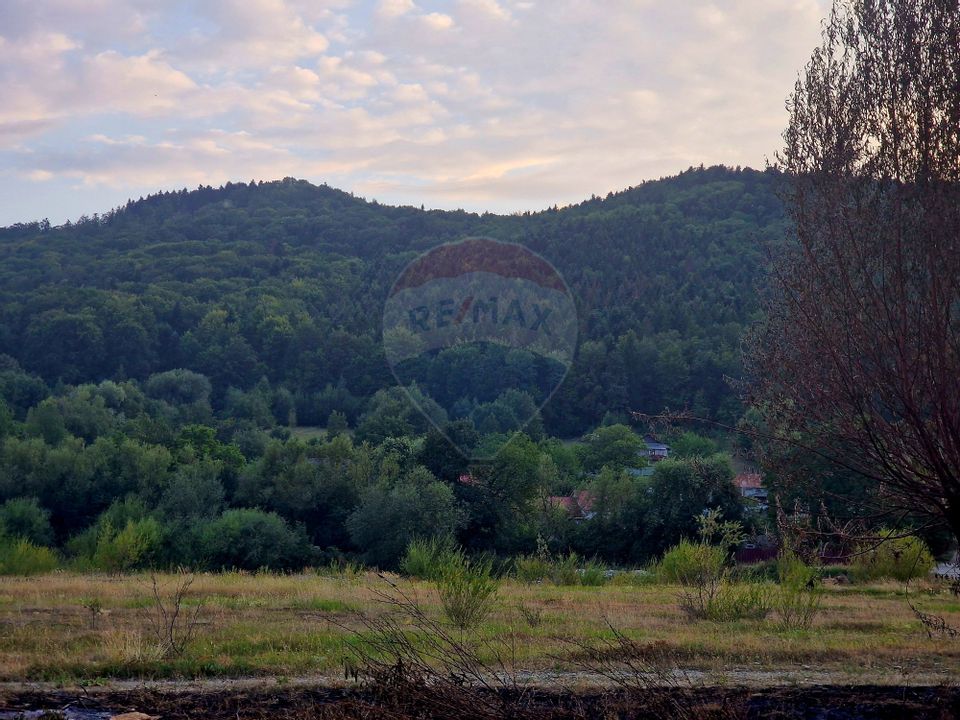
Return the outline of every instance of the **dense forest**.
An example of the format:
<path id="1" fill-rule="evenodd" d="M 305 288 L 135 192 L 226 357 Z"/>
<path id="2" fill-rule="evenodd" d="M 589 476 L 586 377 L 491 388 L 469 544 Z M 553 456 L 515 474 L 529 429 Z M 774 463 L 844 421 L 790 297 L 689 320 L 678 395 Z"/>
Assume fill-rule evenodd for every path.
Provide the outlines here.
<path id="1" fill-rule="evenodd" d="M 248 392 L 265 378 L 273 390 L 290 396 L 277 421 L 286 424 L 291 410 L 301 425 L 323 424 L 331 410 L 339 410 L 355 423 L 372 393 L 393 383 L 380 348 L 379 320 L 390 283 L 414 256 L 435 245 L 475 234 L 520 243 L 545 256 L 565 277 L 577 300 L 581 325 L 579 355 L 570 377 L 544 412 L 547 431 L 559 436 L 578 436 L 608 413 L 689 406 L 710 417 L 734 421 L 741 411 L 723 376 L 737 374 L 740 335 L 756 310 L 755 291 L 762 265 L 761 241 L 781 235 L 785 221 L 775 193 L 775 174 L 718 167 L 696 170 L 559 210 L 509 216 L 388 207 L 305 181 L 240 184 L 155 195 L 106 214 L 52 229 L 46 222 L 0 229 L 0 350 L 49 387 L 112 379 L 145 381 L 154 374 L 182 367 L 206 376 L 211 382 L 213 410 L 225 410 L 233 391 Z M 39 390 L 21 389 L 27 395 L 7 399 L 21 418 Z"/>
<path id="2" fill-rule="evenodd" d="M 629 413 L 682 408 L 733 425 L 745 412 L 727 379 L 740 375 L 740 336 L 757 314 L 764 242 L 776 242 L 786 229 L 773 172 L 716 167 L 697 169 L 561 209 L 505 216 L 387 206 L 294 179 L 156 194 L 108 213 L 53 228 L 47 221 L 0 228 L 0 436 L 0 528 L 88 559 L 128 553 L 161 561 L 249 567 L 313 562 L 318 552 L 361 552 L 367 561 L 389 566 L 412 537 L 454 533 L 467 546 L 504 553 L 529 551 L 539 536 L 618 559 L 649 557 L 674 540 L 706 502 L 740 513 L 729 482 L 730 465 L 709 439 L 679 436 L 680 457 L 641 479 L 626 472 L 641 445 Z M 515 428 L 517 418 L 535 416 L 523 435 L 484 467 L 471 468 L 409 402 L 385 363 L 379 322 L 387 293 L 401 269 L 426 249 L 473 235 L 522 244 L 554 264 L 569 285 L 577 305 L 580 327 L 576 361 L 556 393 L 540 411 L 524 384 L 536 360 L 518 351 L 489 361 L 501 363 L 483 397 L 458 397 L 462 368 L 478 360 L 467 346 L 437 355 L 415 392 L 445 433 L 473 448 Z M 573 491 L 587 483 L 610 509 L 588 528 L 557 527 L 548 513 L 528 512 L 548 495 Z M 698 494 L 668 522 L 650 492 L 685 482 Z M 269 539 L 244 550 L 251 535 Z M 557 439 L 587 438 L 576 447 Z"/>

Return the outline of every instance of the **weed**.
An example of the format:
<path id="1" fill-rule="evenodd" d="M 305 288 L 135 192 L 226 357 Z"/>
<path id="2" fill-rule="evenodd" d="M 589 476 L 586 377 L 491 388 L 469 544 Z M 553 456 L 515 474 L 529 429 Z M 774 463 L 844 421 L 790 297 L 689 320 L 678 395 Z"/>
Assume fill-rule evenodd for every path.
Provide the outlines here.
<path id="1" fill-rule="evenodd" d="M 103 612 L 103 606 L 101 600 L 98 598 L 83 599 L 81 603 L 83 608 L 88 611 L 90 618 L 90 629 L 95 631 L 97 628 L 97 621 L 99 617 Z"/>
<path id="2" fill-rule="evenodd" d="M 195 633 L 203 603 L 197 603 L 189 612 L 185 606 L 185 596 L 194 581 L 193 576 L 179 575 L 172 592 L 165 598 L 155 575 L 151 574 L 151 585 L 153 601 L 152 610 L 148 616 L 151 631 L 158 642 L 163 657 L 183 657 L 187 648 Z"/>
<path id="3" fill-rule="evenodd" d="M 580 575 L 579 571 L 580 559 L 576 553 L 571 552 L 564 556 L 560 556 L 551 563 L 549 577 L 552 583 L 558 586 L 572 586 L 580 584 Z"/>
<path id="4" fill-rule="evenodd" d="M 880 531 L 878 539 L 862 545 L 851 564 L 851 572 L 856 581 L 867 581 L 888 578 L 904 582 L 927 576 L 934 565 L 934 559 L 923 540 L 915 536 L 903 537 L 894 537 L 894 531 Z"/>
<path id="5" fill-rule="evenodd" d="M 607 566 L 598 560 L 592 560 L 585 563 L 580 571 L 580 583 L 585 586 L 600 586 L 606 583 L 608 579 L 609 573 Z"/>
<path id="6" fill-rule="evenodd" d="M 463 562 L 463 554 L 461 550 L 455 548 L 450 538 L 431 538 L 429 539 L 415 539 L 408 546 L 405 555 L 400 564 L 401 571 L 408 576 L 433 581 L 440 579 L 447 568 Z"/>
<path id="7" fill-rule="evenodd" d="M 808 629 L 821 608 L 824 592 L 818 571 L 804 563 L 799 557 L 792 553 L 785 553 L 777 560 L 777 570 L 779 582 L 779 593 L 774 607 L 778 620 L 778 625 L 783 629 Z"/>
<path id="8" fill-rule="evenodd" d="M 767 583 L 724 583 L 715 597 L 711 606 L 707 608 L 706 619 L 722 622 L 744 619 L 764 619 L 770 612 L 774 602 L 774 585 Z"/>
<path id="9" fill-rule="evenodd" d="M 445 616 L 462 633 L 479 625 L 489 614 L 492 610 L 499 587 L 499 582 L 491 576 L 491 563 L 487 561 L 472 561 L 461 556 L 460 560 L 447 565 L 435 582 Z"/>
<path id="10" fill-rule="evenodd" d="M 515 573 L 517 579 L 523 582 L 541 582 L 549 577 L 551 573 L 552 564 L 549 550 L 546 542 L 542 536 L 538 534 L 537 541 L 537 549 L 534 554 L 517 556 L 514 561 Z"/>
<path id="11" fill-rule="evenodd" d="M 528 605 L 522 602 L 518 602 L 516 607 L 521 616 L 529 627 L 534 628 L 541 626 L 543 618 L 543 608 L 538 606 Z"/>

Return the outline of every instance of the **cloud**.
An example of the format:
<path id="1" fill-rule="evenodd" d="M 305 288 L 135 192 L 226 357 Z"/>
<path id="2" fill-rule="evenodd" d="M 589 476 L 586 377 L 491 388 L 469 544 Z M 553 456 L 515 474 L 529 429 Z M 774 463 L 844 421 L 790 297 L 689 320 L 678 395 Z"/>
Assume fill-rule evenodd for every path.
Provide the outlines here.
<path id="1" fill-rule="evenodd" d="M 276 63 L 295 61 L 318 55 L 329 48 L 329 41 L 298 8 L 285 0 L 205 0 L 196 6 L 198 26 L 211 26 L 211 30 L 199 30 L 182 42 L 172 44 L 172 54 L 186 67 L 196 67 L 214 75 L 231 75 L 243 70 L 267 67 Z"/>
<path id="2" fill-rule="evenodd" d="M 158 188 L 295 175 L 374 195 L 380 200 L 507 210 L 562 204 L 702 163 L 761 164 L 777 149 L 786 119 L 783 100 L 817 40 L 826 0 L 698 0 L 668 4 L 644 0 L 615 0 L 601 6 L 581 0 L 555 0 L 548 4 L 510 0 L 367 0 L 215 0 L 175 4 L 159 0 L 8 0 L 0 5 L 0 186 L 0 198 L 25 177 L 37 183 L 37 213 L 62 205 L 64 181 L 85 188 L 81 198 L 114 198 L 127 187 L 132 195 Z M 0 202 L 0 223 L 17 220 L 34 205 Z"/>
<path id="3" fill-rule="evenodd" d="M 396 18 L 416 10 L 416 4 L 411 0 L 379 0 L 377 13 L 384 18 Z"/>
<path id="4" fill-rule="evenodd" d="M 459 0 L 457 15 L 471 24 L 488 21 L 501 22 L 512 21 L 512 13 L 496 0 Z"/>
<path id="5" fill-rule="evenodd" d="M 446 30 L 452 28 L 454 25 L 454 19 L 448 15 L 442 13 L 432 12 L 423 16 L 423 21 L 431 30 Z"/>

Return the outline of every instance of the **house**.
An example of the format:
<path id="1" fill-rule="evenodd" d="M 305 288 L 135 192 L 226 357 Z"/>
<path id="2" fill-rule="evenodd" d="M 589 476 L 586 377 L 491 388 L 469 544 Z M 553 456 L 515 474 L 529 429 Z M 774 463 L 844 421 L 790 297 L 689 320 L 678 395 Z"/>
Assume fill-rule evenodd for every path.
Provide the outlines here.
<path id="1" fill-rule="evenodd" d="M 763 487 L 760 473 L 750 471 L 737 474 L 734 479 L 734 484 L 740 492 L 741 497 L 747 500 L 748 508 L 757 511 L 765 511 L 768 507 L 768 493 L 767 489 Z"/>
<path id="2" fill-rule="evenodd" d="M 669 457 L 671 447 L 658 441 L 651 435 L 644 435 L 644 441 L 646 445 L 645 453 L 650 462 L 656 462 L 662 459 Z"/>
<path id="3" fill-rule="evenodd" d="M 569 496 L 551 496 L 547 498 L 547 506 L 553 508 L 558 508 L 564 510 L 568 517 L 576 522 L 592 519 L 596 514 L 593 509 L 595 502 L 595 497 L 589 490 L 581 490 Z"/>
<path id="4" fill-rule="evenodd" d="M 734 554 L 735 561 L 739 564 L 749 564 L 768 561 L 776 558 L 779 553 L 779 544 L 774 536 L 766 535 L 759 535 L 747 539 L 737 548 Z"/>
<path id="5" fill-rule="evenodd" d="M 458 476 L 458 483 L 462 485 L 469 486 L 479 486 L 480 482 L 472 474 L 468 473 L 464 473 Z"/>

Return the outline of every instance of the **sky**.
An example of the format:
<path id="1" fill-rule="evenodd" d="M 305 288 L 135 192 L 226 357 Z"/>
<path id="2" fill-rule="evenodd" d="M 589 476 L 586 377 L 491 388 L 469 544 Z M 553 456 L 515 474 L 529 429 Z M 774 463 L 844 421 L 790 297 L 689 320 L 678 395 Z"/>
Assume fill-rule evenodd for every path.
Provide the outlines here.
<path id="1" fill-rule="evenodd" d="M 785 100 L 817 41 L 829 0 L 374 0 L 0 0 L 0 225 L 46 218 L 55 224 L 104 211 L 152 192 L 290 176 L 328 184 L 383 203 L 505 212 L 560 206 L 705 164 L 763 167 L 779 148 L 786 120 Z"/>

